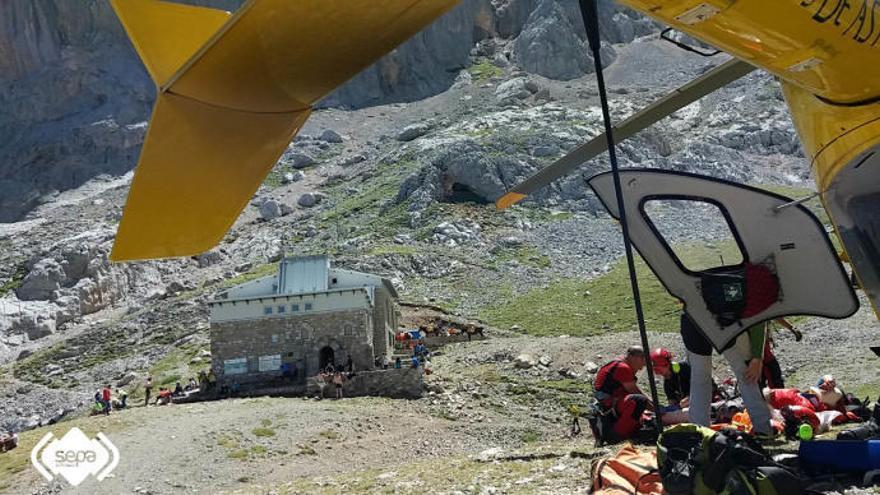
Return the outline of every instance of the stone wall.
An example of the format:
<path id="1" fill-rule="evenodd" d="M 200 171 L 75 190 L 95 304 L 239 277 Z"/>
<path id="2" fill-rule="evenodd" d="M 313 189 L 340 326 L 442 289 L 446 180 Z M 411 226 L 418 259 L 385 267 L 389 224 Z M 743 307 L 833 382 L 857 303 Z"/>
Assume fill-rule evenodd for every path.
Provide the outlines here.
<path id="1" fill-rule="evenodd" d="M 430 336 L 423 339 L 425 345 L 430 349 L 435 349 L 451 343 L 467 342 L 471 340 L 484 340 L 485 336 L 477 334 L 473 336 L 469 339 L 467 334 L 462 333 L 450 336 Z"/>
<path id="2" fill-rule="evenodd" d="M 374 303 L 373 318 L 373 339 L 374 351 L 376 356 L 390 356 L 392 349 L 394 332 L 397 327 L 396 306 L 393 298 L 386 288 L 382 287 L 376 287 L 374 294 L 375 299 Z"/>
<path id="3" fill-rule="evenodd" d="M 343 364 L 347 356 L 351 354 L 355 370 L 373 369 L 373 321 L 368 310 L 358 309 L 288 317 L 213 323 L 211 329 L 212 368 L 221 381 L 228 383 L 236 382 L 242 385 L 258 382 L 270 382 L 281 376 L 281 370 L 259 372 L 259 357 L 281 354 L 281 363 L 290 363 L 295 366 L 298 382 L 319 372 L 321 350 L 326 347 L 332 349 L 337 364 Z M 224 360 L 247 358 L 247 373 L 224 377 Z"/>
<path id="4" fill-rule="evenodd" d="M 422 397 L 423 391 L 423 374 L 421 368 L 401 368 L 357 373 L 343 384 L 343 393 L 344 397 L 377 396 L 395 398 L 416 399 Z M 320 389 L 314 379 L 308 381 L 308 395 L 318 395 Z M 324 389 L 324 397 L 335 397 L 335 387 L 329 383 Z"/>

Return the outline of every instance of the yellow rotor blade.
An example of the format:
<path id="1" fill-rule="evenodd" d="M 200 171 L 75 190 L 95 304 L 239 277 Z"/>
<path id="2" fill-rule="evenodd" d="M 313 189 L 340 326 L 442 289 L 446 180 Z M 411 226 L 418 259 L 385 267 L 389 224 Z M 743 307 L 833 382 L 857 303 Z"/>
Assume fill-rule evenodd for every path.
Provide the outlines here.
<path id="1" fill-rule="evenodd" d="M 214 35 L 231 16 L 230 12 L 214 9 L 154 0 L 111 0 L 111 4 L 124 27 L 140 57 L 157 86 L 161 86 Z"/>
<path id="2" fill-rule="evenodd" d="M 160 93 L 153 111 L 153 116 L 110 258 L 117 261 L 193 255 L 209 250 L 221 240 L 308 116 L 309 110 L 292 113 L 260 114 L 223 109 L 174 95 Z"/>
<path id="3" fill-rule="evenodd" d="M 286 111 L 308 107 L 406 40 L 456 4 L 457 0 L 251 0 L 238 11 L 217 36 L 172 78 L 162 89 L 224 107 L 260 112 Z"/>

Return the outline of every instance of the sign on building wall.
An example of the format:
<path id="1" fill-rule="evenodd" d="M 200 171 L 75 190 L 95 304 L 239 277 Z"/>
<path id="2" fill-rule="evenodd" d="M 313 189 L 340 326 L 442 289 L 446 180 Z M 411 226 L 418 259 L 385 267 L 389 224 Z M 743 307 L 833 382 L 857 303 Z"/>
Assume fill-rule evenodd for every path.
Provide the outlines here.
<path id="1" fill-rule="evenodd" d="M 260 372 L 269 371 L 273 371 L 281 369 L 281 354 L 276 354 L 274 355 L 260 356 L 258 368 Z"/>
<path id="2" fill-rule="evenodd" d="M 237 358 L 233 359 L 229 359 L 224 361 L 224 375 L 229 375 L 244 374 L 248 371 L 246 358 Z"/>

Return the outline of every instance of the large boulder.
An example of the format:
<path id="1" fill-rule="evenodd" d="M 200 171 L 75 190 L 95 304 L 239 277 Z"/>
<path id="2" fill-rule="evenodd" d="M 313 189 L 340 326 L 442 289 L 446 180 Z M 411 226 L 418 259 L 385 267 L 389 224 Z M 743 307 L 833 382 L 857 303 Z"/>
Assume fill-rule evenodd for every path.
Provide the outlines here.
<path id="1" fill-rule="evenodd" d="M 58 261 L 53 258 L 47 258 L 36 262 L 29 272 L 25 277 L 20 288 L 16 292 L 18 298 L 25 301 L 34 300 L 52 300 L 55 296 L 55 292 L 65 284 L 68 279 L 63 267 Z"/>
<path id="2" fill-rule="evenodd" d="M 342 136 L 335 131 L 331 129 L 325 129 L 320 135 L 317 139 L 324 141 L 328 143 L 338 144 L 343 142 Z"/>
<path id="3" fill-rule="evenodd" d="M 518 77 L 513 79 L 506 81 L 498 86 L 495 90 L 495 96 L 498 101 L 503 102 L 510 102 L 527 98 L 532 94 L 526 87 L 526 79 L 523 77 Z"/>
<path id="4" fill-rule="evenodd" d="M 407 126 L 401 130 L 396 137 L 397 140 L 404 142 L 411 141 L 426 134 L 432 127 L 426 123 L 417 123 Z"/>
<path id="5" fill-rule="evenodd" d="M 515 51 L 518 64 L 527 71 L 553 79 L 569 80 L 594 72 L 593 61 L 585 37 L 582 18 L 572 12 L 571 2 L 559 2 L 555 0 L 543 0 L 530 15 L 526 25 L 515 41 Z M 607 46 L 602 54 L 603 67 L 614 61 L 614 50 Z"/>
<path id="6" fill-rule="evenodd" d="M 514 367 L 522 369 L 528 369 L 533 367 L 537 365 L 538 363 L 537 359 L 531 354 L 527 353 L 522 353 L 515 358 L 514 363 Z"/>
<path id="7" fill-rule="evenodd" d="M 292 167 L 297 169 L 301 169 L 307 167 L 316 163 L 314 158 L 308 154 L 294 151 L 295 152 L 287 152 L 283 155 L 282 160 L 289 162 Z"/>
<path id="8" fill-rule="evenodd" d="M 271 199 L 269 199 L 262 202 L 259 208 L 261 219 L 265 221 L 269 221 L 279 217 L 282 215 L 280 204 L 276 201 Z"/>

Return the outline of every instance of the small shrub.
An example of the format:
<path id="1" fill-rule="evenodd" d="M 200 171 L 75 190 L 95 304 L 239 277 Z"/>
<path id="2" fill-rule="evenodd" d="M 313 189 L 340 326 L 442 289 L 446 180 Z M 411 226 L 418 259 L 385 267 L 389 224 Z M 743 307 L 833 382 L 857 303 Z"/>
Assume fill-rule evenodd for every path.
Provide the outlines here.
<path id="1" fill-rule="evenodd" d="M 233 451 L 228 454 L 227 455 L 228 458 L 235 459 L 243 460 L 248 458 L 248 451 L 244 449 L 239 449 Z"/>
<path id="2" fill-rule="evenodd" d="M 319 435 L 331 440 L 335 440 L 339 438 L 339 434 L 335 431 L 331 430 L 324 430 L 319 433 Z"/>
<path id="3" fill-rule="evenodd" d="M 276 432 L 272 429 L 267 427 L 259 427 L 252 430 L 253 434 L 258 437 L 270 437 L 275 436 Z"/>

